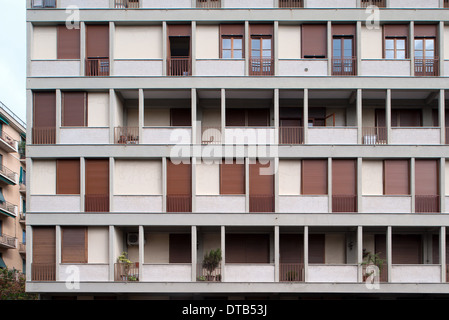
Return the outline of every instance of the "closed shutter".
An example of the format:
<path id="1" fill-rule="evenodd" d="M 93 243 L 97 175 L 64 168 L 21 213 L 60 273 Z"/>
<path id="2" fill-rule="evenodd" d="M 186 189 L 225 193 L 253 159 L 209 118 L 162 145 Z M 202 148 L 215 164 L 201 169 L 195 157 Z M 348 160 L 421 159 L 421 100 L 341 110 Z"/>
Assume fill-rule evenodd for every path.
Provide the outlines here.
<path id="1" fill-rule="evenodd" d="M 302 263 L 303 261 L 304 246 L 303 235 L 299 234 L 281 234 L 279 238 L 280 263 Z"/>
<path id="2" fill-rule="evenodd" d="M 308 259 L 310 264 L 321 264 L 325 263 L 325 235 L 323 234 L 309 234 L 308 245 L 308 252 L 309 250 Z"/>
<path id="3" fill-rule="evenodd" d="M 70 159 L 66 159 L 62 160 L 56 160 L 56 194 L 80 194 L 80 160 L 78 159 L 74 160 Z"/>
<path id="4" fill-rule="evenodd" d="M 406 195 L 410 194 L 410 168 L 408 160 L 384 160 L 384 195 Z"/>
<path id="5" fill-rule="evenodd" d="M 302 184 L 301 182 L 302 189 L 302 194 L 311 195 L 324 195 L 328 193 L 328 181 L 327 172 L 328 160 L 302 160 Z"/>
<path id="6" fill-rule="evenodd" d="M 332 191 L 333 195 L 356 195 L 356 161 L 351 159 L 352 160 L 348 160 L 332 160 Z"/>
<path id="7" fill-rule="evenodd" d="M 246 125 L 246 114 L 245 109 L 227 109 L 226 112 L 226 126 L 228 126 L 233 127 L 231 126 L 240 127 L 245 127 Z"/>
<path id="8" fill-rule="evenodd" d="M 83 92 L 63 92 L 62 115 L 62 126 L 83 127 L 87 125 L 87 93 Z"/>
<path id="9" fill-rule="evenodd" d="M 54 128 L 56 125 L 56 91 L 50 92 L 34 92 L 34 98 L 33 127 L 42 128 L 46 127 L 50 127 Z"/>
<path id="10" fill-rule="evenodd" d="M 109 195 L 109 159 L 86 159 L 85 163 L 86 179 L 86 195 Z"/>
<path id="11" fill-rule="evenodd" d="M 397 24 L 393 24 L 389 25 L 385 25 L 383 26 L 384 32 L 384 36 L 387 37 L 408 37 L 409 33 L 409 25 L 403 24 L 405 25 Z"/>
<path id="12" fill-rule="evenodd" d="M 425 24 L 415 24 L 414 27 L 414 36 L 417 37 L 436 37 L 438 33 L 438 25 L 434 24 L 435 25 Z"/>
<path id="13" fill-rule="evenodd" d="M 250 195 L 274 195 L 274 174 L 270 166 L 272 164 L 272 160 L 267 163 L 262 163 L 257 161 L 254 163 L 250 163 L 249 168 L 249 191 Z"/>
<path id="14" fill-rule="evenodd" d="M 32 259 L 33 263 L 42 264 L 54 264 L 56 261 L 56 233 L 54 227 L 33 227 L 33 257 Z"/>
<path id="15" fill-rule="evenodd" d="M 192 28 L 191 25 L 185 24 L 187 25 L 168 25 L 168 36 L 173 37 L 187 37 L 191 35 Z"/>
<path id="16" fill-rule="evenodd" d="M 422 117 L 421 112 L 420 110 L 408 109 L 396 109 L 391 111 L 391 123 L 392 127 L 418 127 L 422 125 Z"/>
<path id="17" fill-rule="evenodd" d="M 173 109 L 170 109 L 171 126 L 191 126 L 191 110 L 188 108 L 177 108 Z"/>
<path id="18" fill-rule="evenodd" d="M 109 25 L 86 25 L 87 32 L 86 41 L 86 50 L 87 58 L 109 58 Z"/>
<path id="19" fill-rule="evenodd" d="M 422 239 L 421 235 L 404 235 L 396 234 L 392 236 L 392 264 L 422 264 Z"/>
<path id="20" fill-rule="evenodd" d="M 428 160 L 416 159 L 415 162 L 415 191 L 416 195 L 438 195 L 438 160 Z"/>
<path id="21" fill-rule="evenodd" d="M 269 240 L 270 238 L 268 234 L 226 234 L 226 263 L 269 263 L 270 260 L 269 255 Z"/>
<path id="22" fill-rule="evenodd" d="M 191 234 L 169 234 L 169 263 L 191 263 Z"/>
<path id="23" fill-rule="evenodd" d="M 246 57 L 245 56 L 245 38 L 244 36 L 245 32 L 245 28 L 244 24 L 221 24 L 220 27 L 220 58 L 223 58 L 223 52 L 222 47 L 223 41 L 223 37 L 231 37 L 239 39 L 241 39 L 242 45 L 242 58 Z"/>
<path id="24" fill-rule="evenodd" d="M 57 59 L 80 59 L 80 29 L 73 28 L 72 30 L 68 28 L 64 25 L 59 25 L 57 33 L 58 38 L 57 41 Z"/>
<path id="25" fill-rule="evenodd" d="M 327 25 L 323 25 L 303 24 L 302 27 L 302 37 L 301 41 L 302 55 L 303 58 L 326 58 L 327 54 Z"/>
<path id="26" fill-rule="evenodd" d="M 235 194 L 233 195 L 241 194 L 245 194 L 245 164 L 236 163 L 235 159 L 232 164 L 228 164 L 224 162 L 220 165 L 220 194 Z"/>
<path id="27" fill-rule="evenodd" d="M 61 251 L 62 259 L 62 263 L 87 263 L 88 258 L 87 249 L 87 227 L 63 227 L 62 230 L 62 247 Z"/>
<path id="28" fill-rule="evenodd" d="M 176 164 L 168 160 L 167 163 L 167 195 L 191 195 L 192 186 L 191 173 L 191 164 L 187 164 L 183 163 Z"/>
<path id="29" fill-rule="evenodd" d="M 269 126 L 269 109 L 248 109 L 247 112 L 247 120 L 248 126 L 259 127 L 264 127 Z"/>

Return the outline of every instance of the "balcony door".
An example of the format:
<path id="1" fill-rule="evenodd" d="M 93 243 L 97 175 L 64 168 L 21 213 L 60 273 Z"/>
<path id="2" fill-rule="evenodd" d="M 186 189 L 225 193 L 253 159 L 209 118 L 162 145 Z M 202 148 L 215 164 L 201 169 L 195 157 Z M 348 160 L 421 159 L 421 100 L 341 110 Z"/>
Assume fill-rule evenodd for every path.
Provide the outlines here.
<path id="1" fill-rule="evenodd" d="M 351 75 L 355 74 L 354 44 L 353 37 L 351 36 L 334 36 L 333 41 L 333 75 Z"/>
<path id="2" fill-rule="evenodd" d="M 168 25 L 168 55 L 167 59 L 168 67 L 167 71 L 169 76 L 187 76 L 191 75 L 191 25 Z"/>
<path id="3" fill-rule="evenodd" d="M 251 67 L 250 71 L 252 75 L 269 75 L 273 74 L 272 65 L 272 36 L 253 36 L 251 39 Z"/>
<path id="4" fill-rule="evenodd" d="M 435 38 L 419 38 L 414 40 L 415 69 L 416 75 L 437 75 L 437 71 L 435 49 Z"/>

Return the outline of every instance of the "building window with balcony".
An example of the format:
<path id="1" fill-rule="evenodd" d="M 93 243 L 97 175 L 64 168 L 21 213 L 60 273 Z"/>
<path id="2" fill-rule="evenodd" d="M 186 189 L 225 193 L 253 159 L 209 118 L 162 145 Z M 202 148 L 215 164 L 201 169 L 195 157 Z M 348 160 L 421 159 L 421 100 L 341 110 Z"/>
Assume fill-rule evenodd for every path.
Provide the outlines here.
<path id="1" fill-rule="evenodd" d="M 386 38 L 385 41 L 385 59 L 406 59 L 406 39 L 404 38 Z"/>
<path id="2" fill-rule="evenodd" d="M 33 0 L 32 3 L 32 7 L 35 8 L 56 8 L 56 0 Z"/>
<path id="3" fill-rule="evenodd" d="M 86 227 L 62 227 L 61 255 L 62 263 L 87 263 L 88 259 L 87 250 L 87 236 L 88 232 Z"/>
<path id="4" fill-rule="evenodd" d="M 416 24 L 414 30 L 414 54 L 415 62 L 414 60 L 415 74 L 417 76 L 439 76 L 439 61 L 438 57 L 437 50 L 438 45 L 436 41 L 438 33 L 437 25 Z"/>
<path id="5" fill-rule="evenodd" d="M 356 61 L 354 57 L 354 42 L 352 37 L 348 36 L 338 36 L 333 38 L 333 63 L 332 67 L 333 75 L 355 75 Z"/>
<path id="6" fill-rule="evenodd" d="M 242 59 L 243 57 L 243 39 L 242 37 L 230 36 L 223 36 L 222 39 L 222 58 L 225 59 Z"/>
<path id="7" fill-rule="evenodd" d="M 251 33 L 250 52 L 251 56 L 250 59 L 250 65 L 249 74 L 253 76 L 266 76 L 274 74 L 273 45 L 273 25 L 260 25 L 256 24 L 250 26 Z"/>
<path id="8" fill-rule="evenodd" d="M 86 76 L 109 76 L 109 25 L 87 25 L 86 30 L 86 63 L 85 70 Z"/>

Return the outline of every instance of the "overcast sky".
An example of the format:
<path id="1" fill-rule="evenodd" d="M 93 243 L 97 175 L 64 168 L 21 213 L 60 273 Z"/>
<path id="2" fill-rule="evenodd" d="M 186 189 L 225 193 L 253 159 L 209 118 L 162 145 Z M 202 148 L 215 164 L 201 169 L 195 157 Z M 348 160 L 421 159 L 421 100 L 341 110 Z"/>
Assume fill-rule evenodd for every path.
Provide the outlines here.
<path id="1" fill-rule="evenodd" d="M 0 0 L 0 96 L 0 100 L 19 117 L 26 122 L 26 0 Z"/>

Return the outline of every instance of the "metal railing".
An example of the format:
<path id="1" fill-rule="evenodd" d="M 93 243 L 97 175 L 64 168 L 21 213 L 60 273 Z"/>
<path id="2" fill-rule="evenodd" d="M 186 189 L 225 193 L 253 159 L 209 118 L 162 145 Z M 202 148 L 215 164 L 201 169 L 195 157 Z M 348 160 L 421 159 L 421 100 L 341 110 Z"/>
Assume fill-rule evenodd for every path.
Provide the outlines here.
<path id="1" fill-rule="evenodd" d="M 415 74 L 415 76 L 438 76 L 439 74 L 439 59 L 440 58 L 436 57 L 432 59 L 417 59 L 415 58 L 414 68 Z"/>
<path id="2" fill-rule="evenodd" d="M 167 59 L 167 65 L 168 75 L 171 76 L 190 76 L 191 74 L 191 58 L 189 57 L 171 57 Z"/>
<path id="3" fill-rule="evenodd" d="M 196 7 L 199 8 L 221 8 L 221 0 L 197 0 L 196 3 Z"/>
<path id="4" fill-rule="evenodd" d="M 304 280 L 304 264 L 302 263 L 280 263 L 279 268 L 280 268 L 279 275 L 279 281 L 286 282 L 303 282 Z"/>
<path id="5" fill-rule="evenodd" d="M 357 212 L 357 196 L 355 195 L 333 195 L 332 198 L 332 212 Z"/>
<path id="6" fill-rule="evenodd" d="M 6 201 L 2 201 L 4 202 L 0 202 L 0 209 L 9 213 L 15 216 L 18 214 L 16 212 L 17 206 Z"/>
<path id="7" fill-rule="evenodd" d="M 443 4 L 444 8 L 449 8 L 449 0 L 444 0 L 444 6 Z"/>
<path id="8" fill-rule="evenodd" d="M 20 242 L 18 248 L 19 253 L 22 254 L 26 254 L 26 245 L 27 244 Z"/>
<path id="9" fill-rule="evenodd" d="M 12 170 L 1 164 L 0 165 L 0 174 L 1 174 L 11 180 L 15 182 L 16 177 L 16 173 L 12 171 Z"/>
<path id="10" fill-rule="evenodd" d="M 4 234 L 0 234 L 0 244 L 6 246 L 13 248 L 16 248 L 16 242 L 17 238 Z"/>
<path id="11" fill-rule="evenodd" d="M 86 59 L 85 70 L 85 74 L 86 76 L 99 77 L 109 76 L 110 66 L 109 58 L 88 58 Z"/>
<path id="12" fill-rule="evenodd" d="M 364 8 L 371 6 L 376 6 L 380 8 L 385 8 L 386 6 L 386 0 L 361 0 L 361 7 Z"/>
<path id="13" fill-rule="evenodd" d="M 387 128 L 383 127 L 363 127 L 362 130 L 362 136 L 363 138 L 362 143 L 365 144 L 370 145 L 387 144 Z"/>
<path id="14" fill-rule="evenodd" d="M 250 65 L 249 66 L 249 74 L 252 76 L 270 76 L 274 74 L 274 59 L 270 58 L 255 58 L 251 57 L 249 60 Z"/>
<path id="15" fill-rule="evenodd" d="M 0 138 L 13 148 L 13 149 L 17 149 L 17 141 L 10 136 L 10 135 L 3 131 L 1 131 L 0 134 Z"/>
<path id="16" fill-rule="evenodd" d="M 304 132 L 303 127 L 279 127 L 279 144 L 304 144 Z"/>
<path id="17" fill-rule="evenodd" d="M 222 280 L 221 273 L 221 267 L 220 265 L 216 268 L 213 270 L 209 270 L 203 267 L 202 263 L 198 263 L 197 266 L 197 281 L 222 282 L 220 281 Z"/>
<path id="18" fill-rule="evenodd" d="M 252 212 L 274 212 L 274 195 L 250 195 L 249 198 L 249 211 Z"/>
<path id="19" fill-rule="evenodd" d="M 375 268 L 373 269 L 366 266 L 368 265 L 363 265 L 362 268 L 363 282 L 366 282 L 371 280 L 372 283 L 376 283 L 380 282 L 383 283 L 388 282 L 387 263 L 388 262 L 384 261 L 382 268 L 375 271 L 374 272 Z"/>
<path id="20" fill-rule="evenodd" d="M 32 8 L 56 8 L 56 0 L 33 0 L 32 3 Z"/>
<path id="21" fill-rule="evenodd" d="M 139 141 L 139 128 L 137 127 L 115 127 L 115 142 L 119 144 L 137 144 Z"/>
<path id="22" fill-rule="evenodd" d="M 169 212 L 192 212 L 192 196 L 190 195 L 167 195 L 166 200 L 167 200 L 166 204 L 167 206 L 166 211 Z"/>
<path id="23" fill-rule="evenodd" d="M 114 281 L 139 281 L 139 264 L 138 262 L 130 263 L 125 263 L 121 262 L 119 263 L 115 263 L 114 268 Z"/>
<path id="24" fill-rule="evenodd" d="M 98 195 L 85 195 L 85 212 L 109 212 L 109 195 L 107 194 L 102 194 Z"/>
<path id="25" fill-rule="evenodd" d="M 54 263 L 32 263 L 31 266 L 31 277 L 32 281 L 55 281 L 56 279 L 55 274 L 56 276 L 56 264 Z"/>
<path id="26" fill-rule="evenodd" d="M 304 6 L 304 1 L 302 0 L 279 0 L 279 8 L 303 8 Z"/>
<path id="27" fill-rule="evenodd" d="M 440 211 L 440 197 L 437 195 L 415 195 L 415 212 L 420 213 L 435 213 Z"/>
<path id="28" fill-rule="evenodd" d="M 332 58 L 332 75 L 343 76 L 353 76 L 357 74 L 356 69 L 357 58 L 356 57 L 352 57 L 350 58 Z"/>
<path id="29" fill-rule="evenodd" d="M 56 128 L 54 127 L 36 127 L 32 128 L 32 143 L 35 144 L 55 144 L 56 142 Z"/>
<path id="30" fill-rule="evenodd" d="M 130 9 L 138 8 L 140 7 L 139 0 L 115 0 L 115 2 L 114 7 L 117 8 L 127 8 L 125 9 L 132 8 Z"/>
<path id="31" fill-rule="evenodd" d="M 201 143 L 204 144 L 221 144 L 222 140 L 222 138 L 221 127 L 214 127 L 206 126 L 208 127 L 203 126 L 202 128 Z"/>

